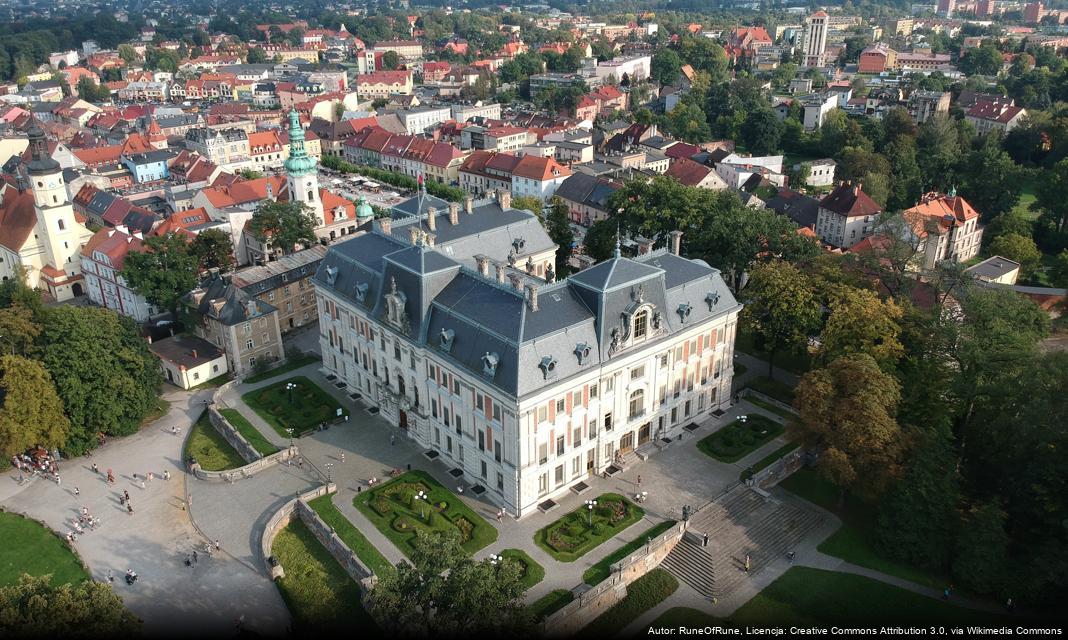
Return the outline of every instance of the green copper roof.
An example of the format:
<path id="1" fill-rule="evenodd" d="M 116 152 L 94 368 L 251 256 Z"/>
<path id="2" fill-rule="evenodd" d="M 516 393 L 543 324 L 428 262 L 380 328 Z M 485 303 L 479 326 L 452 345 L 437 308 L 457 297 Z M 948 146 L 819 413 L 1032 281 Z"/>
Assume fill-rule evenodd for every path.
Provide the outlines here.
<path id="1" fill-rule="evenodd" d="M 289 131 L 290 153 L 284 164 L 287 174 L 296 177 L 307 175 L 317 170 L 317 164 L 314 158 L 308 156 L 305 147 L 305 133 L 301 126 L 297 112 L 294 108 L 289 114 L 290 127 Z"/>
<path id="2" fill-rule="evenodd" d="M 358 205 L 356 209 L 356 213 L 357 219 L 366 219 L 374 217 L 374 210 L 368 203 L 365 197 L 361 197 Z"/>

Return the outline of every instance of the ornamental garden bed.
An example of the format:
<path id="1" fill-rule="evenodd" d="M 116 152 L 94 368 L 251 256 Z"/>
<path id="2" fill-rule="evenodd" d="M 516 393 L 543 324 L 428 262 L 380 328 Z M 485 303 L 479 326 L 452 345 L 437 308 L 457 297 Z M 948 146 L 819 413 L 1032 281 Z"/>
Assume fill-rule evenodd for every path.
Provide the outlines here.
<path id="1" fill-rule="evenodd" d="M 545 573 L 543 567 L 534 560 L 524 551 L 517 549 L 505 549 L 498 554 L 504 558 L 505 562 L 516 562 L 522 565 L 522 573 L 521 584 L 525 590 L 529 589 L 543 580 Z"/>
<path id="2" fill-rule="evenodd" d="M 322 390 L 306 377 L 298 376 L 280 381 L 276 383 L 247 393 L 242 396 L 243 401 L 283 437 L 289 438 L 289 434 L 286 429 L 293 429 L 293 437 L 315 430 L 321 423 L 333 422 L 338 416 L 337 411 L 341 408 L 338 402 L 331 396 Z M 286 388 L 290 382 L 297 386 L 291 391 Z M 348 410 L 342 410 L 342 415 L 348 415 Z"/>
<path id="3" fill-rule="evenodd" d="M 784 430 L 784 426 L 764 416 L 756 414 L 748 414 L 746 421 L 737 420 L 699 441 L 697 446 L 700 451 L 722 462 L 731 463 L 735 462 L 782 434 Z"/>
<path id="4" fill-rule="evenodd" d="M 354 506 L 403 552 L 410 557 L 414 550 L 413 544 L 419 532 L 457 534 L 466 553 L 473 553 L 497 540 L 497 530 L 430 475 L 421 471 L 410 471 L 372 490 L 360 493 L 354 500 Z M 428 500 L 420 500 L 416 498 L 420 491 L 426 492 Z"/>
<path id="5" fill-rule="evenodd" d="M 535 543 L 557 560 L 563 562 L 572 562 L 638 521 L 643 517 L 645 511 L 619 494 L 606 493 L 596 498 L 597 506 L 593 509 L 592 520 L 587 506 L 584 504 L 536 532 L 534 536 Z"/>

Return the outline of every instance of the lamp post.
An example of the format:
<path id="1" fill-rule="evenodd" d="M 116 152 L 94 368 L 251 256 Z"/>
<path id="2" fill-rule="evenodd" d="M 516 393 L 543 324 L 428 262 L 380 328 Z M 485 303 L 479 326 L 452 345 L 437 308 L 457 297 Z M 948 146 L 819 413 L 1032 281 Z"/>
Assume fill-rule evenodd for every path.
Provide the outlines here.
<path id="1" fill-rule="evenodd" d="M 428 496 L 425 491 L 420 490 L 415 496 L 416 501 L 428 502 Z M 425 508 L 421 508 L 422 517 L 425 521 L 426 518 L 426 512 Z"/>
<path id="2" fill-rule="evenodd" d="M 597 500 L 586 500 L 585 503 L 588 509 L 589 513 L 589 525 L 592 529 L 592 512 L 594 508 L 597 504 Z"/>
<path id="3" fill-rule="evenodd" d="M 289 447 L 292 448 L 293 446 L 293 436 L 294 432 L 293 428 L 287 428 L 285 429 L 289 436 Z"/>
<path id="4" fill-rule="evenodd" d="M 298 386 L 294 383 L 291 382 L 286 384 L 286 389 L 288 393 L 288 397 L 290 405 L 294 404 L 293 403 L 293 390 Z"/>
<path id="5" fill-rule="evenodd" d="M 328 479 L 328 483 L 332 481 L 332 471 L 333 463 L 325 463 L 324 467 L 325 466 L 327 471 Z"/>
<path id="6" fill-rule="evenodd" d="M 491 554 L 490 559 L 490 563 L 495 566 L 503 562 L 503 556 L 495 554 Z"/>

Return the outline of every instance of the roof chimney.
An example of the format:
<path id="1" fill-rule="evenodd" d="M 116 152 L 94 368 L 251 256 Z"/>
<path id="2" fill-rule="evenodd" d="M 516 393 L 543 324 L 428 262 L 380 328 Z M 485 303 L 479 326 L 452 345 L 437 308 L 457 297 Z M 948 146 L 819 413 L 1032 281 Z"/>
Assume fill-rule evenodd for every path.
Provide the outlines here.
<path id="1" fill-rule="evenodd" d="M 505 267 L 501 264 L 495 264 L 495 272 L 497 282 L 503 284 L 505 281 L 505 274 L 506 276 Z"/>
<path id="2" fill-rule="evenodd" d="M 192 357 L 195 359 L 197 359 L 198 355 L 198 353 L 196 349 L 193 349 L 192 352 Z"/>
<path id="3" fill-rule="evenodd" d="M 512 195 L 510 190 L 504 189 L 499 189 L 498 192 L 498 203 L 502 209 L 507 209 L 511 208 L 511 203 Z"/>
<path id="4" fill-rule="evenodd" d="M 464 209 L 467 214 L 473 214 L 473 196 L 467 195 L 464 200 Z"/>
<path id="5" fill-rule="evenodd" d="M 525 285 L 526 297 L 528 308 L 532 311 L 538 311 L 538 285 L 530 284 Z"/>
<path id="6" fill-rule="evenodd" d="M 450 224 L 454 225 L 458 225 L 459 211 L 459 204 L 455 202 L 451 202 L 449 205 L 449 216 Z"/>
<path id="7" fill-rule="evenodd" d="M 484 255 L 480 254 L 475 256 L 475 258 L 479 274 L 484 277 L 489 278 L 489 258 Z"/>
<path id="8" fill-rule="evenodd" d="M 679 230 L 674 230 L 669 233 L 671 251 L 674 255 L 681 256 L 681 238 L 684 233 Z"/>
<path id="9" fill-rule="evenodd" d="M 420 229 L 416 226 L 409 226 L 410 243 L 414 245 L 418 244 L 420 233 Z"/>
<path id="10" fill-rule="evenodd" d="M 388 216 L 379 219 L 379 228 L 382 233 L 386 235 L 391 235 L 391 218 Z"/>
<path id="11" fill-rule="evenodd" d="M 428 228 L 432 231 L 436 230 L 436 224 L 435 220 L 437 213 L 436 207 L 428 207 L 427 212 L 427 222 Z"/>

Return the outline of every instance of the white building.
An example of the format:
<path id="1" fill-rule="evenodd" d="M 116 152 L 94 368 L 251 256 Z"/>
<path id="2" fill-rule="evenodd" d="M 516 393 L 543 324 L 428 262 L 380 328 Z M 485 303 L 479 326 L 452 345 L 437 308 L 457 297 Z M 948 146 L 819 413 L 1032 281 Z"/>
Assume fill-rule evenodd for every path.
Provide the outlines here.
<path id="1" fill-rule="evenodd" d="M 513 197 L 532 196 L 545 200 L 550 199 L 560 185 L 572 174 L 571 170 L 557 162 L 554 158 L 534 155 L 524 155 L 518 162 L 512 171 L 512 183 L 511 190 Z"/>
<path id="2" fill-rule="evenodd" d="M 466 122 L 471 119 L 477 117 L 496 120 L 501 118 L 501 105 L 498 103 L 482 104 L 480 101 L 473 104 L 460 104 L 452 105 L 452 119 L 459 123 Z"/>
<path id="3" fill-rule="evenodd" d="M 836 167 L 836 163 L 833 159 L 827 158 L 807 162 L 810 170 L 808 178 L 806 180 L 806 185 L 813 187 L 820 187 L 831 186 L 834 182 Z"/>
<path id="4" fill-rule="evenodd" d="M 646 55 L 618 58 L 598 63 L 596 69 L 596 77 L 603 80 L 611 75 L 621 82 L 625 74 L 630 81 L 642 80 L 650 77 L 651 57 Z"/>
<path id="5" fill-rule="evenodd" d="M 390 227 L 332 245 L 314 279 L 318 296 L 323 364 L 352 392 L 357 392 L 400 432 L 450 468 L 456 468 L 483 498 L 520 517 L 535 512 L 540 502 L 565 495 L 571 487 L 618 464 L 636 462 L 635 449 L 653 449 L 661 439 L 679 436 L 686 425 L 729 406 L 735 329 L 740 308 L 717 271 L 700 262 L 660 250 L 633 260 L 617 256 L 554 284 L 497 260 L 503 250 L 522 266 L 523 236 L 507 229 L 516 223 L 511 217 L 448 250 L 433 246 L 435 234 L 412 228 L 415 245 Z M 464 248 L 489 254 L 474 255 L 476 270 L 460 268 L 473 257 Z M 675 231 L 671 243 L 677 252 L 681 234 Z M 456 212 L 460 219 L 478 215 Z"/>
<path id="6" fill-rule="evenodd" d="M 827 13 L 821 10 L 805 19 L 802 52 L 803 56 L 802 61 L 804 67 L 812 67 L 819 68 L 824 66 L 826 62 L 825 57 L 828 23 L 829 18 Z"/>
<path id="7" fill-rule="evenodd" d="M 452 117 L 452 109 L 448 106 L 442 107 L 420 107 L 394 112 L 410 136 L 421 134 L 428 128 L 446 122 Z"/>
<path id="8" fill-rule="evenodd" d="M 738 189 L 755 174 L 760 174 L 776 185 L 785 186 L 785 177 L 783 173 L 783 156 L 750 157 L 737 155 L 732 153 L 716 164 L 716 174 L 731 188 Z"/>
<path id="9" fill-rule="evenodd" d="M 80 259 L 87 294 L 93 303 L 134 319 L 138 322 L 145 322 L 158 312 L 144 297 L 130 287 L 121 274 L 126 256 L 131 252 L 143 251 L 143 235 L 139 232 L 131 233 L 124 225 L 112 228 L 104 228 L 95 233 L 82 249 Z"/>
<path id="10" fill-rule="evenodd" d="M 833 93 L 828 93 L 823 95 L 817 94 L 807 96 L 801 99 L 803 111 L 803 126 L 806 131 L 813 131 L 821 127 L 827 114 L 839 106 L 838 96 Z"/>
<path id="11" fill-rule="evenodd" d="M 815 230 L 820 239 L 834 247 L 848 249 L 872 235 L 876 221 L 882 212 L 881 208 L 863 191 L 860 185 L 845 181 L 820 201 Z"/>

